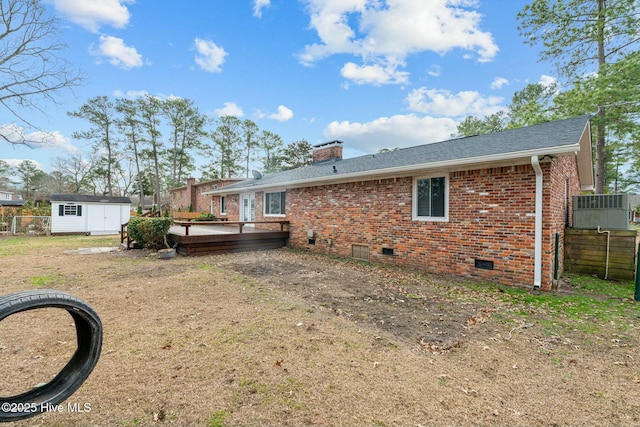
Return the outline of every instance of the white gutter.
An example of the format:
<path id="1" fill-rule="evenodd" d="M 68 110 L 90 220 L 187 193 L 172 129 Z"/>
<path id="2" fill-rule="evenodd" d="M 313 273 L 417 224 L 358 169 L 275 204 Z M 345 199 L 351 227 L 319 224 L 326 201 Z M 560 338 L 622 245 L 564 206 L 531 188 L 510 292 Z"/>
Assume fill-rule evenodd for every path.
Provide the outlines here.
<path id="1" fill-rule="evenodd" d="M 348 173 L 341 173 L 337 175 L 331 174 L 296 180 L 271 184 L 262 184 L 252 181 L 253 185 L 248 185 L 229 189 L 225 187 L 201 193 L 205 195 L 222 195 L 232 193 L 240 193 L 244 191 L 258 191 L 275 188 L 284 188 L 323 185 L 350 182 L 355 179 L 377 177 L 391 176 L 403 174 L 409 175 L 418 171 L 456 168 L 461 169 L 466 166 L 485 164 L 495 164 L 502 161 L 512 161 L 522 159 L 526 165 L 528 157 L 550 155 L 560 155 L 579 151 L 579 143 L 555 147 L 515 152 L 450 160 L 423 164 L 416 164 L 382 169 L 366 170 Z M 336 166 L 340 171 L 340 162 L 336 162 Z"/>
<path id="2" fill-rule="evenodd" d="M 540 166 L 538 156 L 536 155 L 531 156 L 531 163 L 536 175 L 535 206 L 535 237 L 534 260 L 534 282 L 533 286 L 535 290 L 540 289 L 542 276 L 542 234 L 543 184 L 543 175 Z"/>

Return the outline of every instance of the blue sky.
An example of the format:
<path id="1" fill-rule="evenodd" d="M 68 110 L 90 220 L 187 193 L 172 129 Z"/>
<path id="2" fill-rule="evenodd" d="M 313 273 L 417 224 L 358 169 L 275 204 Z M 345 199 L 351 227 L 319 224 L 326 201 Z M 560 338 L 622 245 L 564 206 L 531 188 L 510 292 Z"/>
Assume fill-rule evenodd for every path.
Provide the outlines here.
<path id="1" fill-rule="evenodd" d="M 518 33 L 516 15 L 528 1 L 520 0 L 90 0 L 46 0 L 47 7 L 63 18 L 62 38 L 69 48 L 63 55 L 83 72 L 86 83 L 61 96 L 59 105 L 43 105 L 46 115 L 35 111 L 24 113 L 39 129 L 29 128 L 4 111 L 0 113 L 0 131 L 7 135 L 17 132 L 44 142 L 33 147 L 0 145 L 0 158 L 14 165 L 23 160 L 32 160 L 51 173 L 51 160 L 77 152 L 88 153 L 88 142 L 71 138 L 73 132 L 87 128 L 86 122 L 66 116 L 94 96 L 131 97 L 146 95 L 189 98 L 208 116 L 233 115 L 255 121 L 259 128 L 280 134 L 286 144 L 303 139 L 315 144 L 336 139 L 343 141 L 345 158 L 375 152 L 382 148 L 404 147 L 448 139 L 459 121 L 468 115 L 483 117 L 507 106 L 513 93 L 529 83 L 554 81 L 551 65 L 538 62 L 538 51 L 526 45 Z"/>

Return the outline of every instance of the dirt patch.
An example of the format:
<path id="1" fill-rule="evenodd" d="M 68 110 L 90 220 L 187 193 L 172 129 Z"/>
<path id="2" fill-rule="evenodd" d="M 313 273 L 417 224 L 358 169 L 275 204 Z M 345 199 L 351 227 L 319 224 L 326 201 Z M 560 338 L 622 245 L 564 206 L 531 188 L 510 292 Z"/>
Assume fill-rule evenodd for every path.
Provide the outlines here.
<path id="1" fill-rule="evenodd" d="M 470 337 L 470 327 L 485 321 L 495 309 L 484 304 L 456 299 L 456 303 L 442 291 L 450 287 L 451 280 L 426 276 L 402 270 L 336 260 L 298 252 L 294 256 L 287 250 L 236 257 L 219 263 L 219 265 L 260 281 L 275 289 L 305 301 L 313 311 L 325 312 L 344 317 L 357 324 L 387 332 L 405 345 L 420 344 L 434 350 L 459 346 Z"/>
<path id="2" fill-rule="evenodd" d="M 462 285 L 459 280 L 286 250 L 162 260 L 145 251 L 127 251 L 82 255 L 78 253 L 63 254 L 63 249 L 86 247 L 89 239 L 59 239 L 54 244 L 17 249 L 2 255 L 1 293 L 40 287 L 64 290 L 90 303 L 100 315 L 104 328 L 103 353 L 94 372 L 61 412 L 44 414 L 15 425 L 80 426 L 139 426 L 326 425 L 385 426 L 497 425 L 534 426 L 640 425 L 639 311 L 631 301 L 620 301 L 629 306 L 627 314 L 597 327 L 518 302 L 493 287 Z M 69 354 L 69 317 L 46 311 L 32 328 L 32 319 L 0 322 L 0 394 L 5 395 L 41 381 Z"/>

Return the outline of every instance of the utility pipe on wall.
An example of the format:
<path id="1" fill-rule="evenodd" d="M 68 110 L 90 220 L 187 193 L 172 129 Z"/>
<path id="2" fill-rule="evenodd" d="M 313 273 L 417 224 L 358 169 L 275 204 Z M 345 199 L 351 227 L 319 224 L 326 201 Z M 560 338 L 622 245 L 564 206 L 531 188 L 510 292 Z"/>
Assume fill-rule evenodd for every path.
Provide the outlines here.
<path id="1" fill-rule="evenodd" d="M 607 235 L 606 259 L 605 270 L 605 274 L 604 279 L 607 280 L 608 276 L 609 259 L 610 247 L 610 231 L 606 230 L 601 230 L 600 225 L 599 227 L 598 225 L 597 230 L 599 234 L 603 234 L 606 233 Z"/>
<path id="2" fill-rule="evenodd" d="M 542 276 L 542 233 L 543 185 L 543 176 L 538 157 L 539 156 L 535 155 L 531 157 L 531 163 L 536 175 L 535 206 L 535 236 L 534 259 L 534 289 L 540 289 Z"/>

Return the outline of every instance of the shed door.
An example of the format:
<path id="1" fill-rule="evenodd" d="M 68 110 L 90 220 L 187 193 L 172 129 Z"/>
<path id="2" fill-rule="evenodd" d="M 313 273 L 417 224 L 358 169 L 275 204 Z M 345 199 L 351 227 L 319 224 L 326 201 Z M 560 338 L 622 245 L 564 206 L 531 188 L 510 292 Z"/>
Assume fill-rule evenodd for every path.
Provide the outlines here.
<path id="1" fill-rule="evenodd" d="M 88 216 L 89 232 L 119 232 L 121 227 L 120 220 L 120 205 L 111 205 L 107 204 L 101 205 L 90 205 L 90 215 Z"/>
<path id="2" fill-rule="evenodd" d="M 120 220 L 120 205 L 104 205 L 104 231 L 119 231 L 121 227 Z"/>

